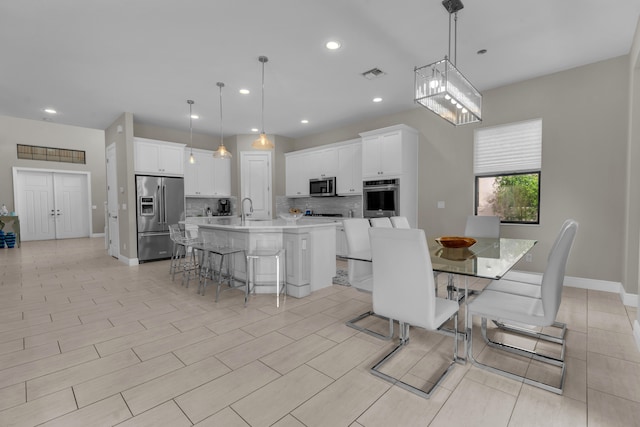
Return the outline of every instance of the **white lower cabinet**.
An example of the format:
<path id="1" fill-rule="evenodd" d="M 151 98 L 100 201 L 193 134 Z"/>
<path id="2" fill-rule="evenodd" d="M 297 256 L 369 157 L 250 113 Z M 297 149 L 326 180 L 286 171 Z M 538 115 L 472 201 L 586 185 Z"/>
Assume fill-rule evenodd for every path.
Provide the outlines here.
<path id="1" fill-rule="evenodd" d="M 287 257 L 286 274 L 287 285 L 289 294 L 296 296 L 301 293 L 293 288 L 308 287 L 310 283 L 310 264 L 308 247 L 310 247 L 309 242 L 309 233 L 297 234 L 284 233 L 283 240 Z"/>
<path id="2" fill-rule="evenodd" d="M 336 227 L 336 255 L 346 257 L 348 253 L 346 235 L 344 230 L 344 226 L 340 225 Z"/>

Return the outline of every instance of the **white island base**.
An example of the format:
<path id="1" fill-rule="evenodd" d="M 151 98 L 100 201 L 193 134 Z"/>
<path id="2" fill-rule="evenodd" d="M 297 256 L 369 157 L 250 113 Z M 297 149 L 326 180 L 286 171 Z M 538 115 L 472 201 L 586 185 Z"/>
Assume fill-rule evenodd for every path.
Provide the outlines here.
<path id="1" fill-rule="evenodd" d="M 274 250 L 284 248 L 286 252 L 286 274 L 283 275 L 281 265 L 281 287 L 286 279 L 288 295 L 298 298 L 304 297 L 315 291 L 332 285 L 332 279 L 336 273 L 336 238 L 335 222 L 319 223 L 312 220 L 300 220 L 296 223 L 280 220 L 249 220 L 242 226 L 238 218 L 229 218 L 228 221 L 219 221 L 214 224 L 198 224 L 199 234 L 205 242 L 209 242 L 219 245 L 227 245 L 248 251 L 264 249 Z M 276 293 L 275 281 L 276 273 L 275 263 L 272 258 L 257 260 L 255 266 L 255 293 Z M 241 281 L 246 281 L 246 263 L 243 253 L 237 253 L 231 263 L 234 268 L 234 277 Z"/>

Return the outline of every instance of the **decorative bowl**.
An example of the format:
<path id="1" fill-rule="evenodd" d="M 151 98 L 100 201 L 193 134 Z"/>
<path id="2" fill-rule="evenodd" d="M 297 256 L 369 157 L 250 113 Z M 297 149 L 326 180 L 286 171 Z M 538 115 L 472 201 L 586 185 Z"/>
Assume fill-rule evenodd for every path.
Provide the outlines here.
<path id="1" fill-rule="evenodd" d="M 446 248 L 466 248 L 471 246 L 476 243 L 476 239 L 468 237 L 448 236 L 443 236 L 435 239 L 437 243 Z"/>
<path id="2" fill-rule="evenodd" d="M 443 247 L 438 249 L 435 253 L 435 257 L 446 259 L 452 261 L 466 261 L 476 257 L 475 253 L 471 250 L 465 247 L 455 248 L 451 248 Z"/>
<path id="3" fill-rule="evenodd" d="M 283 213 L 279 214 L 280 218 L 286 221 L 290 221 L 294 222 L 301 218 L 304 214 L 300 212 L 301 213 Z"/>

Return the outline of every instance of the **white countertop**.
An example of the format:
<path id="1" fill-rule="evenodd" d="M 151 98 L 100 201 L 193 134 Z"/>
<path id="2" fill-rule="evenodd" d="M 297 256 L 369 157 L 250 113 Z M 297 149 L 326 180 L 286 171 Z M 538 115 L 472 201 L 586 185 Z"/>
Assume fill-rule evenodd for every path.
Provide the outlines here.
<path id="1" fill-rule="evenodd" d="M 254 231 L 265 230 L 273 231 L 287 229 L 315 228 L 341 225 L 341 221 L 329 218 L 302 218 L 296 221 L 286 221 L 281 219 L 273 220 L 267 220 L 247 219 L 244 225 L 242 225 L 239 217 L 228 217 L 223 219 L 219 219 L 210 223 L 198 223 L 199 228 L 208 229 L 206 228 L 215 229 L 242 230 Z"/>

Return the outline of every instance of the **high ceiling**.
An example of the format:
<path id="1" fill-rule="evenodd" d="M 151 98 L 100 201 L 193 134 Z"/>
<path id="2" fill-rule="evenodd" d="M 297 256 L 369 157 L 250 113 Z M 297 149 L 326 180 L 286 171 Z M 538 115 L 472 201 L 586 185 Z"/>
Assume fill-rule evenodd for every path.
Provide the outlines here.
<path id="1" fill-rule="evenodd" d="M 448 13 L 437 0 L 16 0 L 0 2 L 0 114 L 105 130 L 122 112 L 132 112 L 136 122 L 183 130 L 189 129 L 187 98 L 195 100 L 193 132 L 218 135 L 220 127 L 219 94 L 216 82 L 224 82 L 224 135 L 251 133 L 251 128 L 261 128 L 261 65 L 257 58 L 262 54 L 270 58 L 265 67 L 265 132 L 295 138 L 365 119 L 418 107 L 413 102 L 413 68 L 442 59 L 448 50 Z M 464 0 L 465 8 L 459 12 L 457 66 L 480 91 L 629 53 L 640 10 L 640 0 Z M 360 73 L 377 67 L 386 74 L 368 81 Z M 340 50 L 328 51 L 323 45 L 334 38 L 342 43 Z M 53 117 L 42 111 L 49 106 L 59 112 Z M 251 90 L 249 95 L 238 94 L 241 87 Z M 382 97 L 382 102 L 372 103 L 374 97 Z"/>

